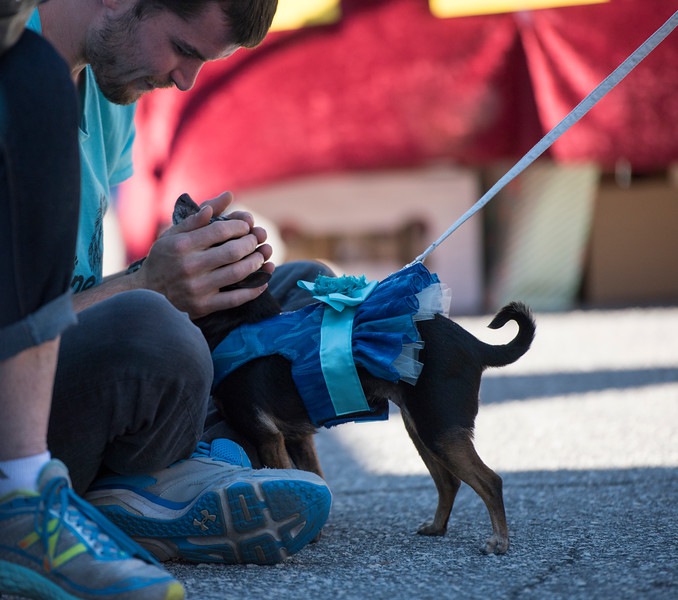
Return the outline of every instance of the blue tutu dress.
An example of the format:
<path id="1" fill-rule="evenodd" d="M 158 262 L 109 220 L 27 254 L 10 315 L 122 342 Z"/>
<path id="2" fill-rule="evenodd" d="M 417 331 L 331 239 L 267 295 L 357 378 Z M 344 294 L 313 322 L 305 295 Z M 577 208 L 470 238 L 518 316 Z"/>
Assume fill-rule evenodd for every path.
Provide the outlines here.
<path id="1" fill-rule="evenodd" d="M 355 366 L 364 368 L 376 377 L 393 382 L 402 380 L 414 386 L 423 366 L 418 360 L 418 352 L 423 346 L 415 322 L 433 318 L 435 314 L 448 315 L 450 298 L 448 289 L 420 263 L 415 263 L 391 275 L 380 282 L 367 282 L 364 277 L 319 277 L 314 283 L 299 282 L 300 286 L 309 290 L 319 302 L 291 312 L 286 312 L 258 323 L 244 325 L 231 332 L 213 351 L 215 389 L 229 373 L 255 358 L 278 354 L 291 361 L 292 375 L 311 420 L 315 425 L 328 427 L 348 421 L 387 419 L 389 406 L 375 412 L 368 406 Z"/>

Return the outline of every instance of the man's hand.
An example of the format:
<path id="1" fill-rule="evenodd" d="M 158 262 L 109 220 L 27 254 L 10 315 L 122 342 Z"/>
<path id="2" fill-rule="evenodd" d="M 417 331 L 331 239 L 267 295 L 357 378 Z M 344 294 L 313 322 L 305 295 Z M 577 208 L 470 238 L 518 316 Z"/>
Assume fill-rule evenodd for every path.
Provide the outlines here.
<path id="1" fill-rule="evenodd" d="M 254 288 L 241 288 L 220 292 L 222 288 L 239 282 L 252 273 L 262 268 L 269 273 L 273 271 L 274 265 L 268 262 L 272 253 L 271 247 L 264 243 L 267 237 L 264 229 L 255 226 L 251 214 L 243 212 L 236 212 L 229 215 L 229 220 L 210 222 L 211 217 L 221 214 L 233 200 L 229 191 L 202 204 L 200 211 L 167 230 L 153 245 L 141 269 L 133 275 L 140 278 L 138 286 L 162 293 L 179 309 L 186 312 L 194 319 L 216 311 L 235 307 L 254 299 L 266 289 L 267 285 Z"/>

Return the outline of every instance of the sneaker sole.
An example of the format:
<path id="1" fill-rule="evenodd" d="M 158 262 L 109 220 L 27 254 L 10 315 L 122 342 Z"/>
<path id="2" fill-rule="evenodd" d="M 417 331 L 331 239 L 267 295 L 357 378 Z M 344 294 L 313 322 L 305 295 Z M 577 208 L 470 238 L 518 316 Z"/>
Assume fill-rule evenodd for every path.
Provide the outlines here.
<path id="1" fill-rule="evenodd" d="M 6 594 L 39 600 L 78 600 L 84 598 L 112 598 L 112 594 L 103 594 L 101 590 L 88 591 L 81 588 L 78 596 L 73 595 L 49 579 L 28 568 L 13 563 L 0 560 L 0 598 L 9 598 Z M 162 596 L 163 600 L 185 600 L 185 594 L 183 586 L 177 582 L 167 584 Z M 130 594 L 116 594 L 115 597 L 133 597 L 134 591 Z M 160 598 L 159 592 L 155 592 L 153 597 Z"/>
<path id="2" fill-rule="evenodd" d="M 180 514 L 168 519 L 156 519 L 129 513 L 129 508 L 138 503 L 139 496 L 130 490 L 115 489 L 114 504 L 99 505 L 101 498 L 88 498 L 105 516 L 161 561 L 179 559 L 198 563 L 253 564 L 268 565 L 278 563 L 300 550 L 317 537 L 329 514 L 332 496 L 326 486 L 303 480 L 268 480 L 264 479 L 235 482 L 219 490 L 210 490 L 202 494 Z M 109 489 L 106 494 L 107 503 L 112 497 Z"/>

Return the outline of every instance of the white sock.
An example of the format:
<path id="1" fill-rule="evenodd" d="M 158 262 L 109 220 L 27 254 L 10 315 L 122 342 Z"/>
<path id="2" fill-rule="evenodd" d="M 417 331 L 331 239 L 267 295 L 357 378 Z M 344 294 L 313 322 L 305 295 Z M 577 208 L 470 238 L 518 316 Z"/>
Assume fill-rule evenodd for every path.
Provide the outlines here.
<path id="1" fill-rule="evenodd" d="M 28 457 L 6 461 L 0 461 L 0 498 L 9 493 L 20 489 L 31 491 L 37 491 L 37 482 L 38 476 L 42 468 L 51 458 L 51 452 L 47 451 L 42 453 Z"/>

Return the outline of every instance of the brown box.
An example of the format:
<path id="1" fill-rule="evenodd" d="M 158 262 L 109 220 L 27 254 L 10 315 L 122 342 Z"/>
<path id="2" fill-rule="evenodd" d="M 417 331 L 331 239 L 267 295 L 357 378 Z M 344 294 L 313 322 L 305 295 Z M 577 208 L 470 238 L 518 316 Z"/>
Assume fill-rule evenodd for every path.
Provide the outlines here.
<path id="1" fill-rule="evenodd" d="M 678 303 L 678 187 L 672 185 L 668 178 L 634 180 L 628 189 L 621 188 L 611 181 L 602 181 L 595 204 L 584 300 L 590 304 L 611 306 L 618 305 Z"/>

